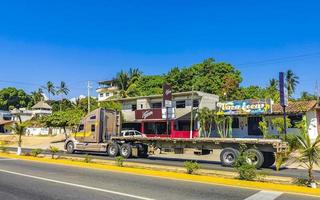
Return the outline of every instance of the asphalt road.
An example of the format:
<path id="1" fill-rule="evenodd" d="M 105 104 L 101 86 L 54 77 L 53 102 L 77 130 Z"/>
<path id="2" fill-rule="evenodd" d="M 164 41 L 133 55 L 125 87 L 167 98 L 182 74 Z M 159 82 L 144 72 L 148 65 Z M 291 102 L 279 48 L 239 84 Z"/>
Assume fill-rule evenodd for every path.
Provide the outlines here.
<path id="1" fill-rule="evenodd" d="M 85 200 L 114 199 L 112 200 L 129 199 L 142 199 L 147 200 L 151 199 L 176 200 L 202 199 L 219 200 L 271 200 L 275 199 L 280 200 L 296 200 L 300 199 L 309 200 L 315 200 L 320 198 L 287 194 L 283 193 L 253 190 L 229 187 L 173 180 L 151 177 L 99 170 L 87 169 L 57 165 L 45 164 L 34 162 L 10 159 L 0 158 L 0 200 L 57 200 L 66 200 L 70 199 Z"/>
<path id="2" fill-rule="evenodd" d="M 136 158 L 128 159 L 124 162 L 132 162 L 150 164 L 157 165 L 172 166 L 183 167 L 183 163 L 187 160 L 186 159 L 166 158 L 154 156 L 149 156 L 149 158 Z M 307 171 L 302 169 L 298 169 L 284 168 L 277 172 L 274 168 L 266 168 L 259 170 L 268 175 L 277 176 L 289 177 L 298 178 L 306 178 L 307 174 Z M 202 169 L 209 169 L 227 171 L 235 171 L 233 168 L 221 166 L 220 162 L 213 161 L 195 160 L 200 164 Z M 114 160 L 114 158 L 106 156 L 105 154 L 101 154 L 93 152 L 89 152 L 93 159 Z M 85 153 L 68 154 L 64 152 L 60 152 L 60 155 L 72 156 L 77 157 L 85 157 Z M 315 171 L 314 174 L 316 179 L 320 179 L 320 171 Z M 24 148 L 22 152 L 29 152 L 33 149 Z M 9 150 L 12 151 L 16 151 L 16 148 L 10 147 Z M 50 152 L 43 152 L 46 153 Z"/>

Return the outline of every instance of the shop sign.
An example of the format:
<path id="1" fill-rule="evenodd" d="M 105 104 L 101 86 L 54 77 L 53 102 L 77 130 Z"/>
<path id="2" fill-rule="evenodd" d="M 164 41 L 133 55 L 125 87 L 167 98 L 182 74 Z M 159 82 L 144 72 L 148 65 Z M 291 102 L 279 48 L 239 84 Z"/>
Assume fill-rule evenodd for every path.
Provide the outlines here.
<path id="1" fill-rule="evenodd" d="M 272 109 L 271 100 L 236 100 L 238 101 L 218 102 L 217 105 L 218 112 L 219 114 L 230 115 L 246 115 L 250 114 L 254 115 L 259 114 L 267 114 L 272 112 Z"/>
<path id="2" fill-rule="evenodd" d="M 135 113 L 135 118 L 138 119 L 162 119 L 162 109 L 158 108 L 160 109 L 150 109 L 136 110 Z"/>
<path id="3" fill-rule="evenodd" d="M 167 84 L 164 84 L 163 87 L 163 103 L 164 107 L 168 108 L 171 107 L 172 107 L 172 89 L 171 85 Z"/>
<path id="4" fill-rule="evenodd" d="M 282 107 L 284 107 L 288 106 L 288 92 L 286 83 L 285 79 L 285 75 L 284 72 L 280 72 L 279 75 L 279 85 L 280 99 L 280 103 Z"/>

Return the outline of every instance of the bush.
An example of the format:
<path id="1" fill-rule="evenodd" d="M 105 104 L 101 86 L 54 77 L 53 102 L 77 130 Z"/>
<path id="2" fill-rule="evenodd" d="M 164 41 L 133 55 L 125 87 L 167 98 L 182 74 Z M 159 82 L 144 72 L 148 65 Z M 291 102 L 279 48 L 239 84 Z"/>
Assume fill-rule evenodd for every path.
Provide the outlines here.
<path id="1" fill-rule="evenodd" d="M 49 150 L 51 154 L 52 159 L 54 159 L 54 156 L 57 155 L 55 154 L 59 152 L 59 148 L 54 146 L 50 146 L 49 149 Z"/>
<path id="2" fill-rule="evenodd" d="M 92 156 L 88 154 L 86 154 L 84 160 L 85 163 L 91 163 L 92 161 Z"/>
<path id="3" fill-rule="evenodd" d="M 258 175 L 256 167 L 253 165 L 248 163 L 247 159 L 251 156 L 248 152 L 244 151 L 246 150 L 246 147 L 245 146 L 241 146 L 239 154 L 235 162 L 234 166 L 237 171 L 239 175 L 239 179 L 244 180 L 252 180 L 256 179 Z"/>
<path id="4" fill-rule="evenodd" d="M 186 168 L 187 172 L 187 174 L 191 174 L 195 172 L 196 170 L 200 169 L 200 166 L 197 162 L 187 161 L 185 162 L 184 163 L 184 167 Z"/>
<path id="5" fill-rule="evenodd" d="M 31 156 L 36 157 L 40 154 L 42 153 L 42 149 L 38 149 L 40 148 L 36 149 L 33 149 L 30 154 Z"/>
<path id="6" fill-rule="evenodd" d="M 115 161 L 117 166 L 122 167 L 123 167 L 124 157 L 120 156 L 116 156 L 118 157 L 115 157 Z"/>
<path id="7" fill-rule="evenodd" d="M 5 146 L 5 142 L 1 141 L 0 142 L 0 151 L 3 153 L 7 153 L 8 152 L 8 148 Z"/>

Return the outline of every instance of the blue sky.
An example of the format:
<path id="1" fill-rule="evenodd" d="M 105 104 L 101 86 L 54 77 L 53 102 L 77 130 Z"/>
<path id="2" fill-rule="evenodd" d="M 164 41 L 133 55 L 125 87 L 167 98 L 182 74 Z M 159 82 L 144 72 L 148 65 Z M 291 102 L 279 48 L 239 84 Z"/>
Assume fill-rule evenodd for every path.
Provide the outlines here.
<path id="1" fill-rule="evenodd" d="M 70 97 L 86 93 L 86 80 L 95 81 L 112 78 L 119 70 L 137 66 L 146 74 L 161 74 L 176 66 L 182 67 L 197 63 L 208 57 L 212 57 L 219 61 L 223 61 L 231 63 L 242 72 L 244 86 L 255 84 L 265 87 L 270 78 L 277 77 L 279 71 L 291 69 L 299 76 L 301 83 L 297 89 L 297 95 L 304 90 L 314 93 L 316 80 L 320 81 L 320 25 L 320 1 L 291 1 L 287 0 L 279 1 L 231 1 L 152 0 L 139 1 L 103 0 L 90 0 L 20 1 L 9 0 L 0 2 L 0 87 L 15 86 L 30 91 L 35 90 L 49 80 L 57 83 L 61 80 L 66 81 L 71 90 Z"/>

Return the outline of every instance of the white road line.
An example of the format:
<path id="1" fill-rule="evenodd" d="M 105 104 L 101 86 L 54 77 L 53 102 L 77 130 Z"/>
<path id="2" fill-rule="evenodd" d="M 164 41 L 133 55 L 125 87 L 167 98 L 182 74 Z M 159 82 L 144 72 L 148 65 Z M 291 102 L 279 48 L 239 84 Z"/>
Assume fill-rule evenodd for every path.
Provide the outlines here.
<path id="1" fill-rule="evenodd" d="M 140 196 L 132 195 L 130 194 L 113 191 L 100 188 L 98 188 L 82 185 L 66 182 L 56 180 L 40 177 L 24 174 L 11 171 L 4 170 L 0 169 L 0 172 L 16 175 L 30 178 L 44 181 L 61 184 L 70 186 L 77 187 L 85 189 L 91 190 L 108 193 L 126 197 L 129 197 L 137 199 L 146 200 L 155 200 L 153 199 Z"/>
<path id="2" fill-rule="evenodd" d="M 282 195 L 284 193 L 280 192 L 265 191 L 261 191 L 245 199 L 246 200 L 273 200 Z"/>

